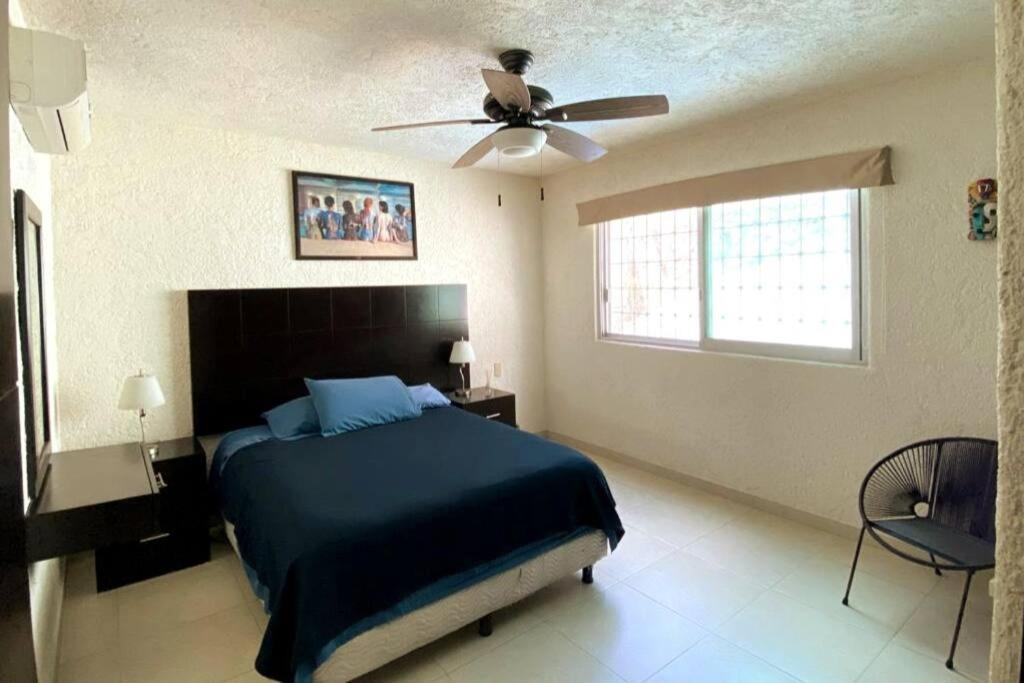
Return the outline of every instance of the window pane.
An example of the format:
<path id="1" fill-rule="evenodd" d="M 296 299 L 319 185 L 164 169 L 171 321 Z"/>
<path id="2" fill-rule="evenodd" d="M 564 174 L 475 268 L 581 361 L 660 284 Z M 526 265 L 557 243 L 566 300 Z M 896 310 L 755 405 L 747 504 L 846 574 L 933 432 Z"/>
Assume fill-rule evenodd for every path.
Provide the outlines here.
<path id="1" fill-rule="evenodd" d="M 600 261 L 604 269 L 602 281 L 606 290 L 602 319 L 602 335 L 631 336 L 663 341 L 698 341 L 700 336 L 699 235 L 700 209 L 684 209 L 611 221 L 601 225 L 604 252 Z M 738 222 L 741 212 L 738 207 L 735 211 Z"/>
<path id="2" fill-rule="evenodd" d="M 708 335 L 715 339 L 848 349 L 852 348 L 853 297 L 851 287 L 851 194 L 857 191 L 842 190 L 719 204 L 709 207 L 707 224 L 709 297 Z"/>

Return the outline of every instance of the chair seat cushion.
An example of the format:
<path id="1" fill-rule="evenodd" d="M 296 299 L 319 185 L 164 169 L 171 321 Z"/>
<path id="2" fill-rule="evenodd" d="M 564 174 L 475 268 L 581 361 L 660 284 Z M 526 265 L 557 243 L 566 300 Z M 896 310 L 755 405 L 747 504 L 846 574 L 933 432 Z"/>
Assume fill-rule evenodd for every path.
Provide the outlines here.
<path id="1" fill-rule="evenodd" d="M 870 523 L 875 529 L 957 564 L 967 567 L 988 567 L 994 565 L 995 544 L 926 518 L 905 519 L 874 521 Z"/>

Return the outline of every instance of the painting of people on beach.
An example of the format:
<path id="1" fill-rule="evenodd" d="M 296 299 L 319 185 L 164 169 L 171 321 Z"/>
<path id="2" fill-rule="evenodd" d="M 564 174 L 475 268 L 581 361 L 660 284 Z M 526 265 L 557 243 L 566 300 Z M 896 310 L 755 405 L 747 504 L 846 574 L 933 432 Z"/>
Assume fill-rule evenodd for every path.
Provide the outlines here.
<path id="1" fill-rule="evenodd" d="M 417 258 L 414 194 L 412 183 L 292 171 L 294 201 L 293 214 L 297 259 L 413 259 Z"/>

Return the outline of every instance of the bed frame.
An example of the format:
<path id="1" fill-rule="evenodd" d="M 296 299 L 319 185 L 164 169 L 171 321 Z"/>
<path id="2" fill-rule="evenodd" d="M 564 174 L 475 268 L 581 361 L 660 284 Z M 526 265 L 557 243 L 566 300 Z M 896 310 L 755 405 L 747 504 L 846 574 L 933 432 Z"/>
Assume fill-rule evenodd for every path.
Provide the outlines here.
<path id="1" fill-rule="evenodd" d="M 447 363 L 453 342 L 469 338 L 466 285 L 436 285 L 282 289 L 224 289 L 188 291 L 188 309 L 194 434 L 203 437 L 258 424 L 264 411 L 307 393 L 302 379 L 396 375 L 408 384 L 429 382 L 444 391 L 459 385 L 458 368 Z M 608 552 L 605 533 L 595 530 L 516 567 L 364 633 L 341 646 L 314 672 L 316 681 L 348 681 L 477 620 L 481 637 L 491 635 L 491 614 L 582 568 L 584 583 L 592 583 L 592 566 Z M 226 525 L 228 537 L 237 552 L 232 526 Z"/>

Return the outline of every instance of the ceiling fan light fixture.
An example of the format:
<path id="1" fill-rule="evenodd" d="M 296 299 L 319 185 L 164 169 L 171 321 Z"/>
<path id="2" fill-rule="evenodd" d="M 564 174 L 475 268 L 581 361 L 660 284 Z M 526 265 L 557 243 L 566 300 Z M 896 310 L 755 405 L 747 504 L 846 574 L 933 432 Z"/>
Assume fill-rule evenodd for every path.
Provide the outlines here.
<path id="1" fill-rule="evenodd" d="M 531 127 L 508 127 L 495 132 L 492 137 L 494 148 L 501 154 L 508 157 L 517 158 L 527 157 L 539 153 L 546 142 L 547 134 L 544 130 Z"/>

